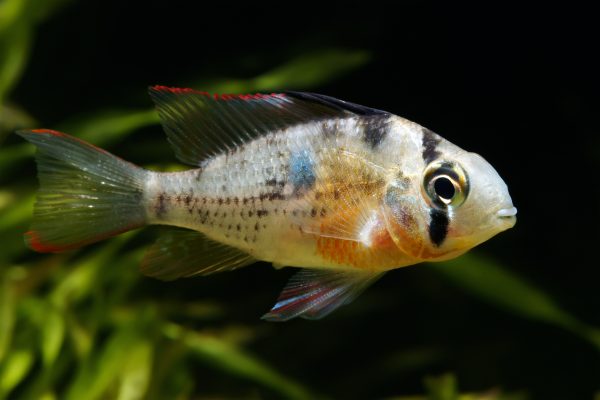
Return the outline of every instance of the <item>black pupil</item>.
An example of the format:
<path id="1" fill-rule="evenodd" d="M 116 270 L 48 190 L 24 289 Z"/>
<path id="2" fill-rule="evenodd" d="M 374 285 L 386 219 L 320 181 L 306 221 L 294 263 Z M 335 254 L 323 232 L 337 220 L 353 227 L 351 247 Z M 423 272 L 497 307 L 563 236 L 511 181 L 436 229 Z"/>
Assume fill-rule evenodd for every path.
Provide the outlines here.
<path id="1" fill-rule="evenodd" d="M 443 177 L 439 177 L 441 178 L 436 179 L 434 183 L 434 189 L 436 194 L 443 199 L 450 200 L 454 197 L 455 193 L 455 189 L 452 183 L 449 178 Z"/>

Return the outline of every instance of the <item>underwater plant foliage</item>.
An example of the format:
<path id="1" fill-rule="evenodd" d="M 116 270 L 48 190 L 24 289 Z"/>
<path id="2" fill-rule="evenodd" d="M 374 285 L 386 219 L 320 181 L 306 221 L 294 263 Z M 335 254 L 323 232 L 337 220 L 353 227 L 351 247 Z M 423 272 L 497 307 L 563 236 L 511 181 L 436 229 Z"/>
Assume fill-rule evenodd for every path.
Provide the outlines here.
<path id="1" fill-rule="evenodd" d="M 263 399 L 366 398 L 445 400 L 587 399 L 600 397 L 600 326 L 597 260 L 593 250 L 598 237 L 597 185 L 589 184 L 587 172 L 599 167 L 591 81 L 598 66 L 583 51 L 591 38 L 579 16 L 548 9 L 548 17 L 533 27 L 527 10 L 519 17 L 506 10 L 484 11 L 474 20 L 460 7 L 402 3 L 403 19 L 350 3 L 286 16 L 283 9 L 243 6 L 234 13 L 224 7 L 157 2 L 0 0 L 0 399 L 174 399 L 233 398 Z M 12 133 L 16 129 L 45 127 L 68 132 L 142 166 L 161 171 L 181 170 L 166 142 L 156 113 L 146 94 L 147 86 L 156 84 L 187 87 L 218 93 L 244 93 L 295 90 L 320 92 L 389 111 L 421 122 L 462 147 L 473 149 L 492 161 L 505 178 L 520 214 L 515 228 L 455 260 L 395 270 L 367 290 L 359 299 L 323 320 L 270 323 L 259 320 L 293 271 L 259 263 L 242 270 L 206 277 L 163 282 L 145 277 L 137 270 L 144 253 L 162 228 L 141 229 L 74 252 L 36 255 L 25 247 L 22 236 L 29 226 L 37 184 L 32 147 Z M 551 22 L 561 17 L 571 29 L 563 42 Z M 510 19 L 512 32 L 503 36 L 497 32 Z M 576 69 L 568 60 L 578 60 Z"/>

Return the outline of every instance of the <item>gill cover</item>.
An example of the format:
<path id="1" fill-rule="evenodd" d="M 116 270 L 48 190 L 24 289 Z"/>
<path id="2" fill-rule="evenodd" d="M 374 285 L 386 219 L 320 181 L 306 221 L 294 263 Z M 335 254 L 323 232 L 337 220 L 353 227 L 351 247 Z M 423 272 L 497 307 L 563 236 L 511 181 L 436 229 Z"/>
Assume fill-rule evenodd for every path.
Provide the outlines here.
<path id="1" fill-rule="evenodd" d="M 383 206 L 387 229 L 395 244 L 400 250 L 413 257 L 420 259 L 429 259 L 438 258 L 456 250 L 444 245 L 449 232 L 452 212 L 463 204 L 469 194 L 469 184 L 467 174 L 459 164 L 450 161 L 439 160 L 431 162 L 425 169 L 419 181 L 412 184 L 409 178 L 400 177 L 391 181 L 386 189 Z"/>

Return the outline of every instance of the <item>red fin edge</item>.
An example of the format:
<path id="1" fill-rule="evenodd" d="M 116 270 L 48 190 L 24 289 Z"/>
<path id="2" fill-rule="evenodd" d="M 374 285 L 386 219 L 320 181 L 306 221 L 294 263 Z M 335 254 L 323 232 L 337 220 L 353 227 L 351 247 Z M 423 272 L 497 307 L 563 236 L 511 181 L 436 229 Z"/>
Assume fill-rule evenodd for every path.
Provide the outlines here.
<path id="1" fill-rule="evenodd" d="M 260 93 L 252 94 L 214 94 L 189 88 L 179 88 L 156 85 L 150 88 L 155 91 L 166 92 L 177 94 L 198 94 L 217 100 L 227 101 L 232 100 L 257 100 L 271 98 L 282 98 L 286 97 L 284 93 L 276 93 L 264 94 Z"/>
<path id="2" fill-rule="evenodd" d="M 68 135 L 58 131 L 47 129 L 32 129 L 34 130 L 30 130 L 30 132 L 41 134 L 49 134 L 54 136 L 63 137 L 67 137 Z"/>
<path id="3" fill-rule="evenodd" d="M 34 230 L 27 231 L 24 235 L 26 243 L 33 250 L 40 253 L 58 253 L 77 249 L 92 243 L 98 242 L 125 232 L 139 228 L 143 225 L 137 224 L 131 224 L 122 228 L 102 234 L 91 240 L 77 242 L 64 245 L 57 245 L 41 240 L 39 232 Z"/>
<path id="4" fill-rule="evenodd" d="M 43 243 L 38 232 L 31 230 L 24 234 L 27 245 L 32 249 L 37 252 L 44 253 L 56 253 L 65 251 L 73 249 L 78 247 L 77 245 L 63 246 L 58 246 L 47 243 Z"/>

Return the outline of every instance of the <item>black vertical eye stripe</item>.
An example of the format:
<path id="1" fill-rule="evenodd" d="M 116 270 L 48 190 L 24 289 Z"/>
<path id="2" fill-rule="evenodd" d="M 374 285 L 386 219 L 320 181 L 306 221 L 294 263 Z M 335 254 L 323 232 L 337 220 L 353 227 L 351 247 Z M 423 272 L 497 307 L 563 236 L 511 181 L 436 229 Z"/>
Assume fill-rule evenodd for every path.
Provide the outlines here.
<path id="1" fill-rule="evenodd" d="M 448 232 L 449 220 L 447 210 L 443 209 L 433 208 L 430 212 L 430 222 L 428 227 L 429 235 L 431 241 L 436 247 L 440 247 L 440 246 L 444 241 L 447 236 Z"/>

